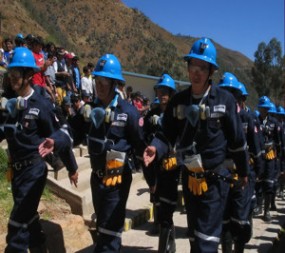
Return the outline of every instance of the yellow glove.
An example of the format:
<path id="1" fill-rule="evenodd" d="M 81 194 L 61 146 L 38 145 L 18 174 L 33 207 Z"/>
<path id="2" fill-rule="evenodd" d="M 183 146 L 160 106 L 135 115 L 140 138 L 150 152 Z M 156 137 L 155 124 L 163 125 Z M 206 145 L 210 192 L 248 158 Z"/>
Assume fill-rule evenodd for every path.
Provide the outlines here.
<path id="1" fill-rule="evenodd" d="M 103 184 L 107 186 L 114 186 L 122 183 L 122 176 L 117 174 L 113 175 L 109 175 L 103 177 Z M 111 170 L 121 168 L 124 164 L 125 163 L 116 159 L 113 160 L 111 160 L 107 161 L 106 168 L 106 173 L 108 174 L 108 170 Z"/>
<path id="2" fill-rule="evenodd" d="M 252 165 L 254 165 L 254 159 L 251 157 L 249 160 L 249 164 Z"/>
<path id="3" fill-rule="evenodd" d="M 233 173 L 232 175 L 232 179 L 236 181 L 238 180 L 238 174 L 237 173 Z M 230 184 L 230 187 L 233 188 L 234 186 L 234 184 Z"/>
<path id="4" fill-rule="evenodd" d="M 198 179 L 189 175 L 188 178 L 188 186 L 189 190 L 194 194 L 192 195 L 198 195 L 198 196 L 202 195 L 202 193 L 206 192 L 208 189 L 207 183 L 205 178 L 202 178 Z M 202 173 L 204 172 L 203 168 L 191 168 L 190 172 L 191 171 L 197 173 Z"/>
<path id="5" fill-rule="evenodd" d="M 176 157 L 172 156 L 173 157 L 170 157 L 163 159 L 163 163 L 162 165 L 164 169 L 168 171 L 168 170 L 172 170 L 176 168 L 177 166 L 177 161 Z"/>
<path id="6" fill-rule="evenodd" d="M 265 156 L 266 160 L 271 160 L 275 158 L 276 157 L 275 154 L 274 150 L 272 148 L 270 151 L 266 153 L 266 158 Z"/>

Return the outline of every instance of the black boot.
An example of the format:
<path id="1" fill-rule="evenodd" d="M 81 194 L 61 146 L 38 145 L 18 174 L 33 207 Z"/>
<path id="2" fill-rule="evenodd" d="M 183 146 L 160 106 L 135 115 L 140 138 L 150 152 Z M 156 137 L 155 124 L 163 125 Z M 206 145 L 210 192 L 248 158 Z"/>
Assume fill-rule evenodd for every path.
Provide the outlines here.
<path id="1" fill-rule="evenodd" d="M 271 198 L 271 194 L 267 194 L 265 195 L 264 210 L 264 217 L 263 217 L 265 222 L 270 222 L 271 220 L 270 210 Z"/>
<path id="2" fill-rule="evenodd" d="M 160 227 L 159 241 L 158 252 L 159 253 L 166 253 L 168 252 L 169 244 L 169 239 L 171 231 L 171 229 L 169 228 L 164 227 Z"/>
<path id="3" fill-rule="evenodd" d="M 43 244 L 41 245 L 35 246 L 31 248 L 29 248 L 29 252 L 32 253 L 46 253 L 48 252 L 45 244 Z"/>
<path id="4" fill-rule="evenodd" d="M 257 216 L 261 214 L 262 214 L 262 205 L 263 199 L 262 195 L 258 196 L 257 194 L 256 198 L 256 202 L 257 200 L 256 206 L 253 211 L 253 216 Z"/>
<path id="5" fill-rule="evenodd" d="M 175 230 L 174 226 L 172 226 L 169 237 L 169 245 L 167 253 L 175 253 L 176 251 L 175 235 Z"/>
<path id="6" fill-rule="evenodd" d="M 235 242 L 234 247 L 234 253 L 244 253 L 245 243 L 241 242 Z"/>
<path id="7" fill-rule="evenodd" d="M 231 233 L 230 231 L 226 231 L 222 233 L 221 240 L 222 249 L 222 253 L 232 253 L 232 242 L 233 242 Z"/>
<path id="8" fill-rule="evenodd" d="M 277 208 L 275 203 L 276 195 L 277 194 L 273 194 L 271 198 L 271 205 L 270 210 L 273 211 L 277 211 Z"/>
<path id="9" fill-rule="evenodd" d="M 149 232 L 150 235 L 157 235 L 159 232 L 159 228 L 158 217 L 157 219 L 158 215 L 158 208 L 159 208 L 157 203 L 155 201 L 153 204 L 153 220 L 154 220 L 151 228 Z"/>

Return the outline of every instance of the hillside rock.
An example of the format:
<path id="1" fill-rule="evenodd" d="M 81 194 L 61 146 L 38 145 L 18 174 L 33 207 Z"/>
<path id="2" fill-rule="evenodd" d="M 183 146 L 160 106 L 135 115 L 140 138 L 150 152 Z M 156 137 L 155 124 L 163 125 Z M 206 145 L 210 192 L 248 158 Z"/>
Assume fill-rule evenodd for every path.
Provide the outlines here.
<path id="1" fill-rule="evenodd" d="M 42 199 L 39 206 L 38 211 L 40 214 L 42 227 L 46 235 L 47 240 L 46 243 L 46 247 L 49 253 L 72 253 L 79 252 L 83 253 L 86 248 L 92 247 L 93 241 L 87 226 L 84 224 L 84 220 L 81 216 L 72 214 L 70 207 L 65 201 L 55 196 L 53 196 L 52 200 L 46 199 Z M 6 227 L 5 231 L 1 231 L 0 236 L 0 252 L 4 252 L 5 247 L 6 245 L 5 241 L 6 235 Z"/>

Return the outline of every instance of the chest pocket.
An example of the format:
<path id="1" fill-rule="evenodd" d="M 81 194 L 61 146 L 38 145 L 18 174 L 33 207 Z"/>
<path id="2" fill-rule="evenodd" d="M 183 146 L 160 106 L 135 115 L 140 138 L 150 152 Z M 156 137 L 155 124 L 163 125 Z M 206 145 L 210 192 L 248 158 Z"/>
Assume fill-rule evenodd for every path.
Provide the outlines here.
<path id="1" fill-rule="evenodd" d="M 110 132 L 111 138 L 115 140 L 115 139 L 120 138 L 124 138 L 126 134 L 125 132 L 127 123 L 126 121 L 120 121 L 116 120 L 112 122 L 110 128 Z"/>
<path id="2" fill-rule="evenodd" d="M 213 133 L 217 133 L 222 127 L 222 118 L 220 117 L 216 118 L 208 118 L 208 126 L 209 130 Z"/>
<path id="3" fill-rule="evenodd" d="M 25 115 L 22 121 L 22 128 L 25 133 L 28 133 L 35 130 L 36 128 L 37 130 L 37 122 L 38 116 L 30 114 L 26 114 L 28 115 Z"/>

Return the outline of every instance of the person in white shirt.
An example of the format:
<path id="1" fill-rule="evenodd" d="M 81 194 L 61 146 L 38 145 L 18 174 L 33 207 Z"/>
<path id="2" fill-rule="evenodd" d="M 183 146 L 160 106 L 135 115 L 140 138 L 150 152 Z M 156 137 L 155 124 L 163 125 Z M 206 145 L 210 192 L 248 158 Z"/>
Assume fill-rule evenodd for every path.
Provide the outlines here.
<path id="1" fill-rule="evenodd" d="M 81 91 L 82 95 L 83 93 L 90 97 L 90 98 L 93 97 L 93 92 L 92 79 L 89 78 L 90 74 L 90 69 L 86 66 L 84 66 L 83 69 L 83 77 L 81 79 Z"/>

